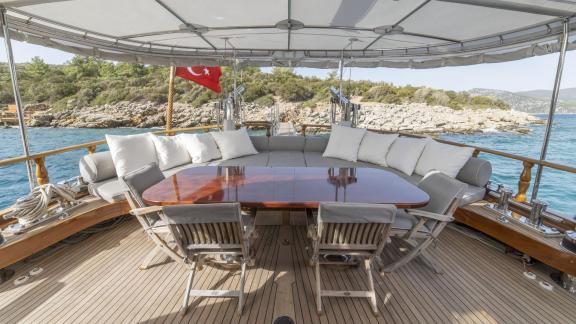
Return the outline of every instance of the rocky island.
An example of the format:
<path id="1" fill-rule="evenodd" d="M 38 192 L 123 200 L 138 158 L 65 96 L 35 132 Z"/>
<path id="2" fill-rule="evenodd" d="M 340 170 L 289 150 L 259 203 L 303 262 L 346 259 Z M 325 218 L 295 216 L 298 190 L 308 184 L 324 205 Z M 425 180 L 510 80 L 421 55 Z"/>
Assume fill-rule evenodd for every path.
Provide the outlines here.
<path id="1" fill-rule="evenodd" d="M 35 127 L 68 127 L 91 128 L 136 127 L 147 128 L 165 126 L 164 115 L 167 101 L 169 72 L 168 67 L 126 63 L 115 63 L 93 58 L 76 56 L 64 65 L 50 65 L 35 57 L 30 63 L 17 64 L 23 101 L 32 104 L 26 110 L 28 125 Z M 445 132 L 466 133 L 494 130 L 525 132 L 529 124 L 538 122 L 537 118 L 525 113 L 519 112 L 520 108 L 500 99 L 487 95 L 428 88 L 362 80 L 348 80 L 343 85 L 343 92 L 355 102 L 361 104 L 359 126 L 384 130 L 423 133 L 440 133 Z M 245 119 L 256 121 L 270 120 L 272 106 L 280 112 L 280 121 L 292 121 L 296 127 L 302 124 L 329 124 L 330 98 L 329 87 L 339 87 L 338 76 L 334 70 L 326 78 L 304 77 L 287 68 L 275 68 L 268 72 L 255 68 L 246 67 L 241 70 L 239 83 L 244 85 Z M 222 94 L 217 94 L 192 82 L 180 78 L 176 79 L 174 93 L 175 101 L 173 123 L 175 127 L 188 127 L 216 123 L 219 112 L 214 107 L 214 103 L 223 98 L 231 91 L 233 82 L 229 68 L 224 67 L 220 82 L 224 90 Z M 8 82 L 9 72 L 5 63 L 0 65 L 0 104 L 11 105 L 14 101 Z"/>
<path id="2" fill-rule="evenodd" d="M 422 103 L 390 104 L 363 102 L 359 117 L 359 127 L 417 133 L 470 133 L 486 131 L 515 131 L 524 132 L 527 125 L 539 122 L 538 118 L 526 113 L 516 111 L 497 109 L 484 109 L 480 110 L 470 109 L 455 110 L 445 106 L 432 106 Z M 28 122 L 31 127 L 112 128 L 119 127 L 138 127 L 142 128 L 161 127 L 165 125 L 166 104 L 124 102 L 90 107 L 77 108 L 54 112 L 50 110 L 34 113 Z M 281 121 L 291 121 L 298 127 L 303 124 L 330 124 L 329 116 L 330 108 L 328 104 L 317 104 L 315 108 L 303 107 L 295 103 L 277 102 Z M 217 112 L 212 104 L 207 104 L 197 107 L 177 102 L 174 106 L 173 127 L 190 127 L 217 123 Z M 251 121 L 260 121 L 269 120 L 272 108 L 248 102 L 245 106 L 245 119 Z"/>

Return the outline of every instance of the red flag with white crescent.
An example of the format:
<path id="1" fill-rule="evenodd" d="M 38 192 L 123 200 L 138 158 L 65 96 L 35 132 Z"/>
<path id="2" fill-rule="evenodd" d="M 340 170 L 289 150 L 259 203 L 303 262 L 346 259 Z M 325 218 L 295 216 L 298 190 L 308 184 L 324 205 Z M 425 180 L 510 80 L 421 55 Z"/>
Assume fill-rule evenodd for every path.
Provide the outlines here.
<path id="1" fill-rule="evenodd" d="M 220 67 L 194 66 L 190 67 L 176 67 L 175 75 L 180 77 L 194 82 L 210 89 L 218 93 L 221 93 L 220 79 L 222 72 Z"/>

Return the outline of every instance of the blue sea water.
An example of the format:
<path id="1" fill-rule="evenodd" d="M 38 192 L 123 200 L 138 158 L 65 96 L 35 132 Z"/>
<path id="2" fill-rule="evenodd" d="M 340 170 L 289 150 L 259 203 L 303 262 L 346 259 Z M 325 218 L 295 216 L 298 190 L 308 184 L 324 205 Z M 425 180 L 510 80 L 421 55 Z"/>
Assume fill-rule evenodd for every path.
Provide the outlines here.
<path id="1" fill-rule="evenodd" d="M 492 132 L 468 135 L 450 134 L 443 134 L 442 138 L 446 139 L 534 158 L 538 158 L 543 139 L 544 125 L 534 125 L 528 135 Z M 28 131 L 31 152 L 35 153 L 71 145 L 103 139 L 104 134 L 132 134 L 152 131 L 149 129 L 124 128 L 108 129 L 31 128 Z M 570 218 L 576 215 L 576 175 L 545 168 L 539 193 L 539 198 L 548 202 L 552 208 Z M 557 163 L 572 166 L 576 165 L 576 115 L 558 115 L 555 119 L 547 160 Z M 10 206 L 16 198 L 26 194 L 28 190 L 28 185 L 25 165 L 20 164 L 0 168 L 0 209 Z M 78 160 L 86 153 L 85 149 L 48 157 L 45 162 L 52 183 L 78 175 Z M 519 176 L 522 171 L 522 162 L 481 153 L 481 157 L 489 159 L 493 165 L 493 183 L 503 183 L 516 191 Z M 21 155 L 22 151 L 18 128 L 0 129 L 0 160 Z M 107 146 L 101 145 L 97 151 L 107 150 Z M 544 119 L 547 116 L 538 116 Z M 536 173 L 535 167 L 532 174 Z"/>

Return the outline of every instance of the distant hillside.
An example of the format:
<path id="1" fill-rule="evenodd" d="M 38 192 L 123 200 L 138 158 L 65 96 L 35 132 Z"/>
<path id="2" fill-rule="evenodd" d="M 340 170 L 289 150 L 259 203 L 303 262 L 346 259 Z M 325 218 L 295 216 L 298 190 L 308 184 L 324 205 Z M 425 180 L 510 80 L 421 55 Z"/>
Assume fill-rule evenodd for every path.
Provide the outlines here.
<path id="1" fill-rule="evenodd" d="M 552 94 L 552 90 L 532 90 L 528 91 L 515 92 L 518 94 L 533 98 L 539 99 L 543 99 L 549 101 Z M 576 88 L 565 88 L 560 90 L 559 99 L 563 101 L 576 101 Z"/>
<path id="2" fill-rule="evenodd" d="M 537 90 L 517 92 L 503 91 L 505 90 L 485 89 L 476 88 L 468 91 L 472 96 L 485 96 L 504 101 L 514 110 L 532 113 L 547 113 L 550 105 L 551 91 L 549 90 Z M 560 90 L 560 98 L 557 109 L 557 113 L 576 113 L 576 88 L 568 88 Z"/>

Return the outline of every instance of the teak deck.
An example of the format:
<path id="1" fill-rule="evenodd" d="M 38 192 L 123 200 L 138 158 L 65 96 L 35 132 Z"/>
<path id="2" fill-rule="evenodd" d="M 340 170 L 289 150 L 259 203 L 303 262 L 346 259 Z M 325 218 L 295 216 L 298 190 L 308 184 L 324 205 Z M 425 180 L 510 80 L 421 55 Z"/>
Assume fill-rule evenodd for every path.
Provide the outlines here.
<path id="1" fill-rule="evenodd" d="M 10 281 L 0 285 L 0 322 L 69 323 L 162 323 L 166 322 L 203 323 L 272 323 L 278 316 L 289 315 L 298 323 L 491 323 L 573 323 L 576 318 L 576 298 L 557 286 L 551 293 L 539 287 L 537 282 L 526 279 L 519 261 L 449 228 L 444 231 L 436 248 L 429 249 L 446 272 L 438 276 L 417 261 L 383 278 L 375 274 L 380 315 L 374 318 L 366 300 L 323 298 L 324 314 L 320 317 L 316 314 L 313 290 L 314 281 L 313 270 L 306 264 L 308 253 L 305 247 L 305 229 L 300 226 L 258 226 L 257 265 L 247 271 L 247 300 L 242 318 L 236 315 L 236 299 L 192 299 L 189 313 L 183 318 L 178 314 L 187 273 L 183 266 L 174 262 L 162 262 L 147 270 L 137 270 L 140 262 L 153 246 L 135 220 L 131 219 L 112 230 L 94 235 L 83 242 L 62 248 L 31 263 L 18 263 L 16 277 L 37 266 L 44 267 L 44 272 L 21 286 L 16 286 Z M 326 269 L 323 274 L 324 288 L 347 287 L 351 290 L 365 288 L 362 269 Z M 224 289 L 238 285 L 238 273 L 208 267 L 198 273 L 195 288 L 206 288 L 221 285 Z M 391 244 L 387 249 L 391 255 L 396 255 L 397 248 Z M 540 278 L 549 280 L 544 274 L 539 273 Z"/>

